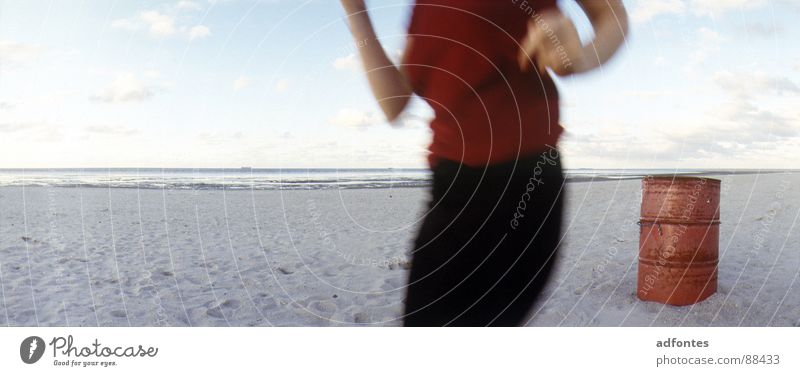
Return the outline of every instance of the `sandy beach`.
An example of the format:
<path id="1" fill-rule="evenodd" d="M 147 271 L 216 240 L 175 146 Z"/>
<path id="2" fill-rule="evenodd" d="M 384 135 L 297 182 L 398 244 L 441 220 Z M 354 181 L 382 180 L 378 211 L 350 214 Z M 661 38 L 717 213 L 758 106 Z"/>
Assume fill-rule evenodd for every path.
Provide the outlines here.
<path id="1" fill-rule="evenodd" d="M 427 188 L 279 190 L 218 190 L 40 187 L 1 187 L 0 192 L 0 326 L 273 326 L 400 325 L 409 248 L 426 206 Z M 530 326 L 800 326 L 800 235 L 796 226 L 800 208 L 799 173 L 722 175 L 722 198 L 718 292 L 705 302 L 682 308 L 639 301 L 635 296 L 640 188 L 640 180 L 572 182 L 568 184 L 564 240 L 554 277 L 531 313 Z"/>

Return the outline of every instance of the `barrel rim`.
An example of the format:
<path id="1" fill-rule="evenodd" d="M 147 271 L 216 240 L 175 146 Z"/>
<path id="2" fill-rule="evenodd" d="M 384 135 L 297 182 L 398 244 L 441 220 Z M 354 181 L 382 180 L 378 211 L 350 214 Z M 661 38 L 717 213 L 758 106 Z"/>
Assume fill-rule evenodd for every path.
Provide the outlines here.
<path id="1" fill-rule="evenodd" d="M 668 175 L 663 174 L 659 175 L 647 175 L 641 180 L 645 181 L 650 180 L 658 180 L 662 181 L 667 180 L 673 181 L 674 180 L 699 180 L 704 179 L 707 181 L 722 183 L 720 179 L 711 178 L 702 176 L 678 175 Z"/>
<path id="2" fill-rule="evenodd" d="M 666 216 L 657 217 L 641 216 L 639 221 L 637 223 L 640 227 L 649 225 L 654 226 L 663 224 L 666 225 L 709 226 L 722 224 L 719 215 L 719 210 L 714 217 L 700 217 L 689 219 L 691 220 L 678 219 L 671 217 L 664 217 Z"/>

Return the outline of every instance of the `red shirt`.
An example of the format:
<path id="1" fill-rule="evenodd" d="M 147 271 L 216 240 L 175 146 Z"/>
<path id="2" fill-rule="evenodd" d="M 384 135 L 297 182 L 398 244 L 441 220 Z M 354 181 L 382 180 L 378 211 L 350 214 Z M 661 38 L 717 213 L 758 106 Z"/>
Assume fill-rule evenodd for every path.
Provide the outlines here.
<path id="1" fill-rule="evenodd" d="M 436 115 L 430 125 L 433 132 L 429 160 L 432 167 L 441 157 L 472 166 L 483 166 L 512 160 L 545 149 L 547 145 L 555 146 L 562 131 L 559 123 L 558 92 L 549 75 L 540 76 L 533 67 L 527 73 L 520 70 L 517 60 L 521 40 L 526 35 L 528 23 L 532 16 L 546 7 L 555 6 L 555 0 L 542 1 L 482 0 L 416 0 L 409 28 L 410 43 L 404 57 L 404 68 L 415 92 L 432 106 Z M 530 14 L 525 5 L 534 6 L 535 12 Z"/>

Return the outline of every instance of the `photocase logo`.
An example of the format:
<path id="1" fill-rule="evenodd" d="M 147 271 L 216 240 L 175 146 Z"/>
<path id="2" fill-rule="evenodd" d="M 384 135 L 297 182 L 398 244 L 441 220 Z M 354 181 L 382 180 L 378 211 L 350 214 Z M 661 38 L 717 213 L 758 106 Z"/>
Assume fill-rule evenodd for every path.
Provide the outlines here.
<path id="1" fill-rule="evenodd" d="M 45 350 L 45 343 L 43 339 L 37 336 L 31 336 L 24 339 L 20 346 L 20 356 L 23 362 L 27 364 L 32 364 L 37 362 L 42 356 Z"/>

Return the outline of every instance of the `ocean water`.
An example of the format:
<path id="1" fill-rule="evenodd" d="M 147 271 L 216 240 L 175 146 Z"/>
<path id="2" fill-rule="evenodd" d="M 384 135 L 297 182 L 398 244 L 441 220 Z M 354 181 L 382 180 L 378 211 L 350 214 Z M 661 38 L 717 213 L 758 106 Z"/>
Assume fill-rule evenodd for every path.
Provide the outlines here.
<path id="1" fill-rule="evenodd" d="M 150 168 L 85 168 L 81 169 L 0 169 L 0 186 L 22 186 L 118 188 L 198 190 L 218 189 L 237 190 L 287 190 L 421 187 L 430 185 L 431 175 L 429 169 L 271 169 L 249 168 L 232 169 Z M 565 171 L 568 180 L 577 182 L 602 180 L 635 179 L 650 175 L 695 175 L 747 173 L 747 171 L 652 169 L 574 169 Z"/>
<path id="2" fill-rule="evenodd" d="M 229 169 L 204 168 L 200 169 L 182 168 L 112 168 L 108 169 L 92 168 L 79 169 L 0 169 L 0 186 L 39 186 L 62 187 L 117 188 L 199 190 L 218 189 L 239 190 L 314 189 L 332 189 L 409 187 L 426 186 L 430 181 L 430 172 L 426 169 L 265 169 L 251 168 Z"/>

